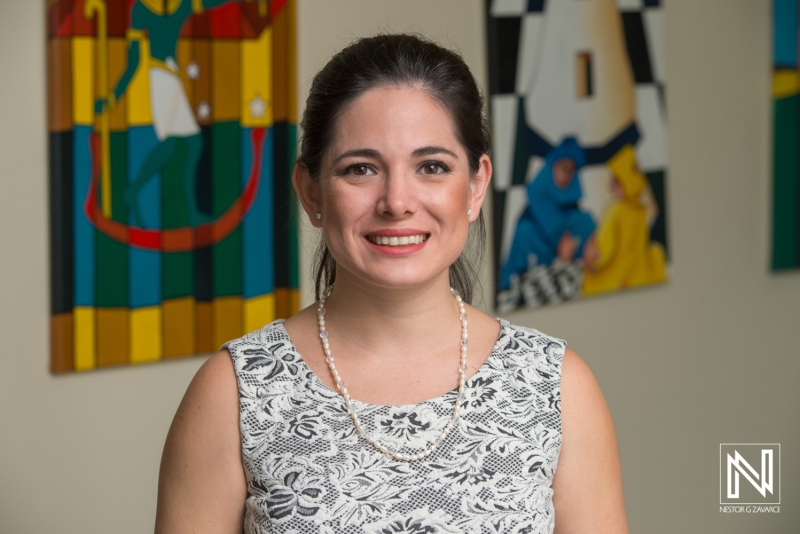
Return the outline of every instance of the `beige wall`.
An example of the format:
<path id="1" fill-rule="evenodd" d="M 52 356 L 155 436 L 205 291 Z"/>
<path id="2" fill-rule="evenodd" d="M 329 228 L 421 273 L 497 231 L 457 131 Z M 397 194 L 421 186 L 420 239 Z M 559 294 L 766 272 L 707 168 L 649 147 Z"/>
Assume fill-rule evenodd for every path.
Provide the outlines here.
<path id="1" fill-rule="evenodd" d="M 567 339 L 595 371 L 613 413 L 619 436 L 628 512 L 633 532 L 661 533 L 688 532 L 709 533 L 796 532 L 800 528 L 799 389 L 795 383 L 800 376 L 800 273 L 772 275 L 768 272 L 770 201 L 770 2 L 747 0 L 667 0 L 665 14 L 670 132 L 669 229 L 673 259 L 671 282 L 666 286 L 509 316 L 511 320 Z M 140 533 L 152 529 L 160 449 L 173 412 L 201 359 L 56 377 L 48 373 L 48 283 L 47 174 L 43 0 L 0 0 L 0 167 L 5 188 L 0 200 L 3 260 L 0 264 L 0 336 L 4 354 L 0 359 L 0 533 Z M 458 46 L 480 79 L 486 76 L 481 0 L 299 0 L 299 72 L 302 95 L 307 93 L 307 81 L 331 53 L 353 38 L 381 29 L 419 31 Z M 783 446 L 783 512 L 776 516 L 723 516 L 718 509 L 718 446 L 720 442 L 780 442 Z"/>

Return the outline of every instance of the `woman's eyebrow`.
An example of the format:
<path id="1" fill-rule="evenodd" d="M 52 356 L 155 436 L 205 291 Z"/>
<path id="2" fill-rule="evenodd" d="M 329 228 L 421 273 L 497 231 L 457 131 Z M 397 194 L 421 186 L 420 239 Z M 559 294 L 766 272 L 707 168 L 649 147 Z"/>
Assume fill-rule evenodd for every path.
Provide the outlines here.
<path id="1" fill-rule="evenodd" d="M 374 149 L 362 148 L 364 149 L 355 149 L 347 151 L 337 156 L 333 162 L 334 164 L 343 159 L 350 157 L 357 157 L 372 158 L 376 159 L 380 158 L 380 152 Z M 431 146 L 427 146 L 416 149 L 412 152 L 412 157 L 423 157 L 438 154 L 447 154 L 458 160 L 458 156 L 452 151 L 443 147 Z"/>
<path id="2" fill-rule="evenodd" d="M 353 149 L 345 152 L 336 157 L 333 163 L 336 163 L 344 158 L 353 157 L 379 158 L 380 154 L 377 150 L 371 149 Z"/>
<path id="3" fill-rule="evenodd" d="M 427 147 L 418 148 L 412 152 L 412 157 L 421 157 L 444 153 L 449 155 L 458 160 L 458 156 L 453 152 L 447 149 L 442 147 L 432 146 L 425 146 Z"/>

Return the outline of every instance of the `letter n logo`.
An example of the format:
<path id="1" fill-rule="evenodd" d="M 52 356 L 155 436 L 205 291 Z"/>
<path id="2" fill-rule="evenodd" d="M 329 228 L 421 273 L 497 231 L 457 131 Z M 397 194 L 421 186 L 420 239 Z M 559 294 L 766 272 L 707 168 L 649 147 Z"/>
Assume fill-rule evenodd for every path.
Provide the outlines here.
<path id="1" fill-rule="evenodd" d="M 720 444 L 720 504 L 780 504 L 780 444 Z"/>

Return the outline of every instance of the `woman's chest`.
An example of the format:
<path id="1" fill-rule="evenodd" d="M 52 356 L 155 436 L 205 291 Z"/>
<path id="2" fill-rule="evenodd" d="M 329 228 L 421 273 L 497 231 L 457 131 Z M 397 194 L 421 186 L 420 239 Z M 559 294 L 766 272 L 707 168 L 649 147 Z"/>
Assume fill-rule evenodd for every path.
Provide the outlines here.
<path id="1" fill-rule="evenodd" d="M 338 395 L 317 388 L 301 380 L 259 388 L 254 396 L 242 399 L 243 456 L 248 473 L 251 510 L 271 525 L 333 525 L 334 532 L 344 532 L 363 525 L 377 525 L 400 518 L 436 518 L 441 527 L 426 532 L 451 532 L 483 531 L 478 526 L 490 522 L 520 525 L 536 517 L 549 516 L 552 507 L 550 486 L 560 445 L 560 420 L 556 420 L 544 396 L 526 391 L 516 395 L 503 383 L 486 376 L 472 380 L 462 401 L 461 414 L 449 435 L 431 456 L 421 461 L 401 462 L 384 455 L 357 433 L 352 419 Z M 433 443 L 451 417 L 456 394 L 447 394 L 434 401 L 408 406 L 378 406 L 355 403 L 366 434 L 396 451 L 412 454 Z"/>

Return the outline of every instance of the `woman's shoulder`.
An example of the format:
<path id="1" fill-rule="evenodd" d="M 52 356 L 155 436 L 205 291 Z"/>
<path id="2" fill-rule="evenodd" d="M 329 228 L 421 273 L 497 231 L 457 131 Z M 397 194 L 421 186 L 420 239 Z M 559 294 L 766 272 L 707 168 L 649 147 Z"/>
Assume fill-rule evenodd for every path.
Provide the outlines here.
<path id="1" fill-rule="evenodd" d="M 290 344 L 290 340 L 283 325 L 284 319 L 277 319 L 260 328 L 250 332 L 238 338 L 225 342 L 220 349 L 221 351 L 227 349 L 236 360 L 237 356 L 253 353 L 271 353 Z"/>
<path id="2" fill-rule="evenodd" d="M 534 381 L 560 381 L 566 348 L 566 342 L 558 338 L 550 336 L 534 328 L 510 323 L 506 319 L 497 318 L 501 326 L 500 332 L 495 349 L 495 356 L 492 365 L 507 374 L 521 373 Z"/>
<path id="3" fill-rule="evenodd" d="M 502 318 L 497 318 L 501 325 L 501 331 L 498 341 L 498 347 L 505 352 L 517 352 L 539 354 L 561 359 L 566 351 L 567 342 L 562 339 L 548 335 L 535 328 L 514 324 Z"/>
<path id="4" fill-rule="evenodd" d="M 271 380 L 287 373 L 293 378 L 302 370 L 301 358 L 292 340 L 284 327 L 284 319 L 278 319 L 262 327 L 243 336 L 222 344 L 221 351 L 228 354 L 240 383 L 243 381 L 249 383 L 254 379 Z"/>

